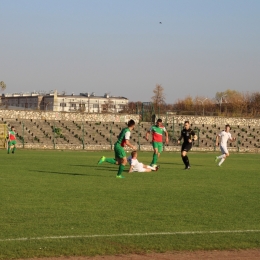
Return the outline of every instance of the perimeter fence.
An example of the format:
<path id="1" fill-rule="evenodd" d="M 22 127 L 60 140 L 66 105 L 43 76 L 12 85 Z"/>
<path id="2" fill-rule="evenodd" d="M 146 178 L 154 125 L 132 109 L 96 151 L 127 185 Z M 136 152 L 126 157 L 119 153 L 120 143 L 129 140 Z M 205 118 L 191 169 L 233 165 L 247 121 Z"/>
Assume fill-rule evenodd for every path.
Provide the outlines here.
<path id="1" fill-rule="evenodd" d="M 80 149 L 85 150 L 89 149 L 98 150 L 112 150 L 118 136 L 122 129 L 126 127 L 126 123 L 120 122 L 101 122 L 79 121 L 46 120 L 37 120 L 13 119 L 5 120 L 2 118 L 2 123 L 8 127 L 14 126 L 16 130 L 18 144 L 23 148 L 30 148 L 67 149 Z M 231 135 L 237 137 L 237 141 L 228 145 L 238 151 L 242 148 L 260 148 L 260 126 L 238 126 L 232 126 Z M 208 124 L 191 124 L 191 127 L 195 132 L 198 138 L 193 144 L 193 148 L 198 148 L 206 150 L 216 150 L 216 136 L 224 127 L 224 125 Z M 165 150 L 171 150 L 172 148 L 179 149 L 178 139 L 183 128 L 183 123 L 176 123 L 173 117 L 165 117 L 164 124 L 167 130 L 169 137 L 169 143 L 165 145 L 165 136 L 163 140 Z M 151 140 L 146 141 L 145 136 L 147 131 L 149 131 L 152 124 L 151 122 L 139 122 L 131 134 L 131 142 L 140 150 L 145 150 L 147 146 L 151 147 Z"/>

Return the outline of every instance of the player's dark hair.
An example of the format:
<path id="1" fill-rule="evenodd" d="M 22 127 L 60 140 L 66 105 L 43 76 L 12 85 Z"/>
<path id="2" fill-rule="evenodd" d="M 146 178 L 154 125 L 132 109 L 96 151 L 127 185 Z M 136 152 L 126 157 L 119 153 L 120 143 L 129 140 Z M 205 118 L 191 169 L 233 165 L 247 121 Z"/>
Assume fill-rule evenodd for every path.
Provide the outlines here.
<path id="1" fill-rule="evenodd" d="M 231 128 L 229 124 L 227 124 L 226 123 L 225 128 L 229 127 L 231 131 Z"/>
<path id="2" fill-rule="evenodd" d="M 11 129 L 15 128 L 13 127 L 15 126 L 11 126 Z"/>
<path id="3" fill-rule="evenodd" d="M 185 121 L 184 124 L 188 123 L 189 125 L 189 121 Z"/>
<path id="4" fill-rule="evenodd" d="M 157 121 L 158 122 L 162 122 L 162 119 L 159 118 Z"/>
<path id="5" fill-rule="evenodd" d="M 135 125 L 135 121 L 131 119 L 131 121 L 130 119 L 127 125 L 128 125 L 128 127 L 134 126 L 132 125 Z"/>

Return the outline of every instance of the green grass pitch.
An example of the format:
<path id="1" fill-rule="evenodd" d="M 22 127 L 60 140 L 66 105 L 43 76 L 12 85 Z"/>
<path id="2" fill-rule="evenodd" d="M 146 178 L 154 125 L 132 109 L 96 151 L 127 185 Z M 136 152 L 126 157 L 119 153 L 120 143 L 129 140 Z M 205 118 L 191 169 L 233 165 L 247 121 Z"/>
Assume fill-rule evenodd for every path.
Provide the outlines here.
<path id="1" fill-rule="evenodd" d="M 127 173 L 128 165 L 125 170 L 125 179 L 115 179 L 118 167 L 107 163 L 97 166 L 98 159 L 103 155 L 113 158 L 113 152 L 47 151 L 24 150 L 18 149 L 15 154 L 7 155 L 5 150 L 0 151 L 1 168 L 0 181 L 0 259 L 52 256 L 93 255 L 140 253 L 152 251 L 159 252 L 178 250 L 199 250 L 260 248 L 260 159 L 258 154 L 232 154 L 221 167 L 217 167 L 214 160 L 217 153 L 189 153 L 192 170 L 184 171 L 184 167 L 179 153 L 162 153 L 158 163 L 162 166 L 158 172 L 144 173 Z M 148 165 L 152 158 L 152 152 L 140 152 L 138 160 Z"/>

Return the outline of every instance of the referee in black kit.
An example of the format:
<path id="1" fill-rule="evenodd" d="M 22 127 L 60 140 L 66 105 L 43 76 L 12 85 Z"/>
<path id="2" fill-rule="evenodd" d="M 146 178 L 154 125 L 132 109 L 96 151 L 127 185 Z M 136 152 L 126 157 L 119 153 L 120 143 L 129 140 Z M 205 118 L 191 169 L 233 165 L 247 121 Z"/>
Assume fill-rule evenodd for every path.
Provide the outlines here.
<path id="1" fill-rule="evenodd" d="M 181 155 L 183 162 L 185 165 L 185 170 L 189 170 L 191 166 L 190 165 L 189 160 L 187 154 L 190 150 L 192 147 L 192 142 L 198 139 L 194 131 L 190 128 L 190 124 L 189 121 L 185 121 L 183 130 L 181 131 L 181 135 L 179 139 L 178 140 L 178 145 L 182 139 L 182 137 L 184 141 L 183 142 L 181 150 Z"/>

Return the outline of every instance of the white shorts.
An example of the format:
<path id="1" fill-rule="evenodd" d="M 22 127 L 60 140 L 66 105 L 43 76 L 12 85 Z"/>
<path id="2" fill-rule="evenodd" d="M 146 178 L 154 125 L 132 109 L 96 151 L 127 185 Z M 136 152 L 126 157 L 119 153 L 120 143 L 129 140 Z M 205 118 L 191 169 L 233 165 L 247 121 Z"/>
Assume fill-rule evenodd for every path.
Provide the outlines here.
<path id="1" fill-rule="evenodd" d="M 143 164 L 141 163 L 139 163 L 138 166 L 133 168 L 133 171 L 138 172 L 145 172 L 146 170 L 143 166 Z"/>
<path id="2" fill-rule="evenodd" d="M 145 168 L 141 168 L 137 171 L 140 172 L 145 172 L 147 170 Z"/>
<path id="3" fill-rule="evenodd" d="M 227 147 L 228 146 L 221 146 L 220 144 L 220 149 L 223 155 L 224 154 L 228 154 L 229 153 Z"/>

